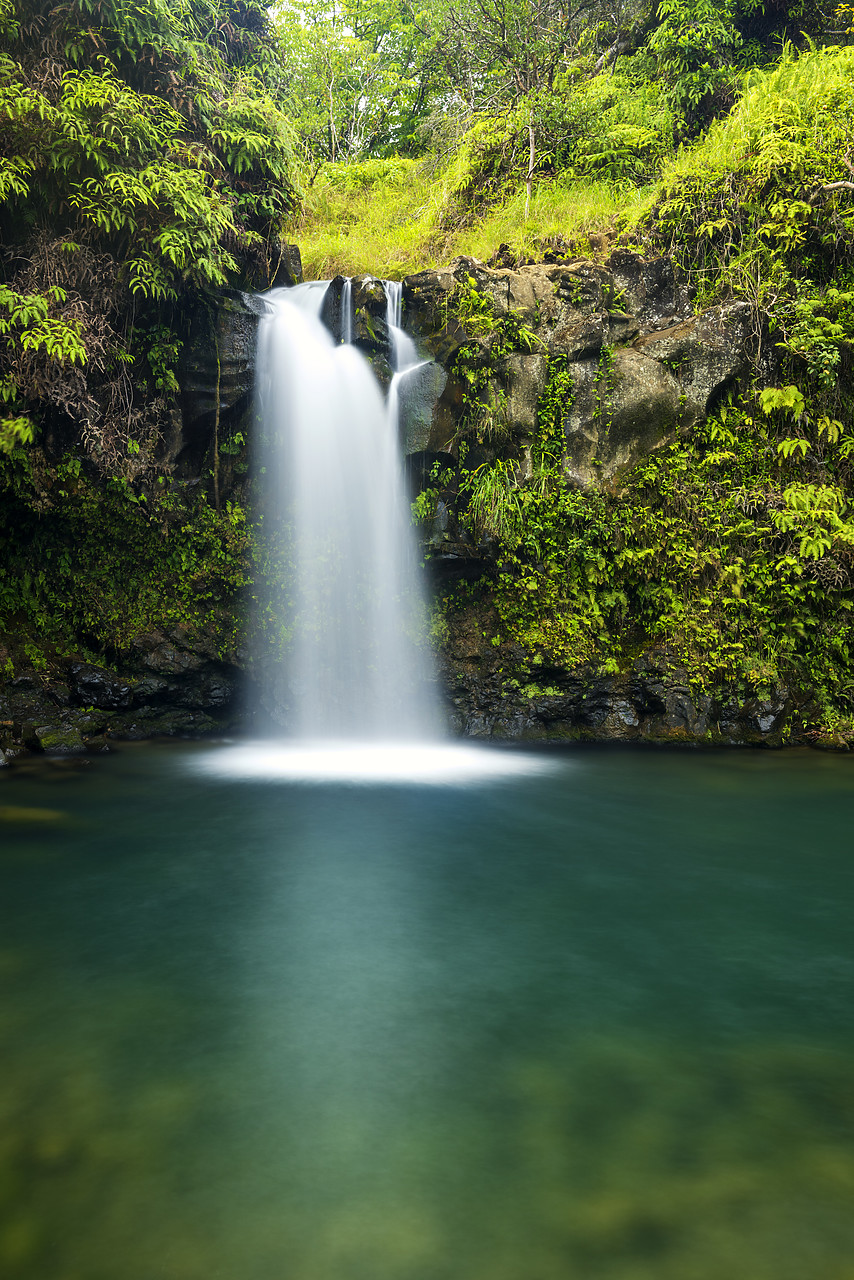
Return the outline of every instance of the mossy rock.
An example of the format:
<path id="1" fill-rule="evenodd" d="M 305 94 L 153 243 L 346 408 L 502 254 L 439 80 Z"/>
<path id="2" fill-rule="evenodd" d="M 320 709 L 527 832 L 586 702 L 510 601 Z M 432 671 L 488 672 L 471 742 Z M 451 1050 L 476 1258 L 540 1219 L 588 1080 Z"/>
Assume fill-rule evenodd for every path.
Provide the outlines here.
<path id="1" fill-rule="evenodd" d="M 40 725 L 31 722 L 23 726 L 22 738 L 26 746 L 33 750 L 41 751 L 46 754 L 60 756 L 85 754 L 86 749 L 81 734 L 75 726 L 60 723 Z"/>

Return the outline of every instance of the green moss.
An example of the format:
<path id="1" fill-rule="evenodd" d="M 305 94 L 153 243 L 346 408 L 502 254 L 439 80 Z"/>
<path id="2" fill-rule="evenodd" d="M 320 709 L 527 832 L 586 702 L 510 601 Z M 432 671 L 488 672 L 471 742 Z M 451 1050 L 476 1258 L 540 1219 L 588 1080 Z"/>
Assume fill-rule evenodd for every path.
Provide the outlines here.
<path id="1" fill-rule="evenodd" d="M 807 423 L 801 428 L 814 436 L 812 454 L 784 457 L 777 448 L 784 424 L 730 405 L 688 437 L 657 453 L 624 477 L 619 493 L 570 489 L 562 475 L 560 421 L 567 390 L 568 369 L 553 361 L 547 389 L 541 400 L 537 471 L 531 481 L 507 485 L 515 519 L 492 522 L 491 530 L 498 538 L 496 579 L 482 587 L 493 598 L 507 643 L 521 646 L 530 661 L 572 668 L 584 662 L 617 675 L 642 651 L 655 647 L 665 652 L 671 665 L 683 668 L 696 692 L 713 692 L 725 681 L 762 693 L 782 679 L 813 690 L 819 719 L 826 726 L 852 714 L 854 689 L 851 567 L 854 532 L 845 495 L 849 469 L 844 433 L 833 443 Z M 482 469 L 477 481 L 483 490 L 486 476 L 507 478 L 507 463 L 500 458 Z M 804 482 L 808 475 L 825 479 L 824 485 Z M 483 509 L 470 501 L 469 516 Z"/>
<path id="2" fill-rule="evenodd" d="M 4 547 L 0 568 L 0 620 L 5 630 L 33 636 L 26 646 L 30 663 L 43 666 L 46 654 L 84 646 L 98 655 L 127 655 L 139 635 L 177 625 L 225 657 L 233 652 L 240 628 L 240 597 L 248 582 L 248 539 L 243 508 L 233 502 L 217 513 L 200 491 L 165 480 L 139 492 L 123 479 L 100 480 L 88 476 L 73 459 L 53 466 L 37 451 L 18 449 L 0 463 L 0 538 Z"/>

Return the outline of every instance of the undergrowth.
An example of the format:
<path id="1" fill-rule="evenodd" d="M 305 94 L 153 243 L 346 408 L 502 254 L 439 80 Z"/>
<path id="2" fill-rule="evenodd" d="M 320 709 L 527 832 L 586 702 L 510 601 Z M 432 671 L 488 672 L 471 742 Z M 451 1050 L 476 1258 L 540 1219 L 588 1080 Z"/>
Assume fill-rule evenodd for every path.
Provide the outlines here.
<path id="1" fill-rule="evenodd" d="M 18 447 L 0 460 L 0 533 L 5 551 L 0 573 L 0 632 L 30 636 L 33 652 L 56 656 L 85 649 L 112 662 L 132 655 L 135 639 L 148 633 L 177 628 L 213 655 L 232 659 L 240 630 L 240 599 L 249 583 L 248 537 L 244 509 L 232 501 L 217 513 L 200 491 L 162 479 L 144 495 L 122 478 L 92 477 L 78 457 L 68 455 L 58 464 L 50 464 L 41 452 Z"/>
<path id="2" fill-rule="evenodd" d="M 812 446 L 806 455 L 783 447 L 792 435 L 787 415 L 773 408 L 752 416 L 742 407 L 728 406 L 693 434 L 652 456 L 626 476 L 619 493 L 569 489 L 563 478 L 561 422 L 571 395 L 571 369 L 554 360 L 541 404 L 532 475 L 524 480 L 502 456 L 472 472 L 461 469 L 460 499 L 471 531 L 497 538 L 495 579 L 484 584 L 502 620 L 502 640 L 522 646 L 532 664 L 570 668 L 585 662 L 611 674 L 627 669 L 638 654 L 654 646 L 666 651 L 670 663 L 685 670 L 696 692 L 712 692 L 726 682 L 763 692 L 784 679 L 814 691 L 826 722 L 854 710 L 851 613 L 854 582 L 854 516 L 848 496 L 854 437 L 838 423 L 808 422 L 801 425 Z"/>
<path id="3" fill-rule="evenodd" d="M 749 386 L 698 426 L 621 477 L 618 488 L 578 490 L 566 484 L 563 422 L 573 397 L 573 367 L 562 357 L 551 356 L 534 435 L 527 441 L 500 419 L 501 364 L 507 352 L 546 349 L 513 313 L 497 316 L 473 279 L 455 291 L 451 304 L 473 340 L 458 351 L 453 372 L 464 391 L 458 434 L 459 466 L 437 478 L 446 490 L 433 496 L 452 503 L 475 544 L 488 545 L 494 573 L 479 588 L 496 606 L 502 630 L 492 643 L 520 646 L 530 667 L 573 668 L 586 663 L 606 674 L 626 671 L 640 654 L 655 648 L 686 675 L 695 693 L 713 693 L 725 685 L 760 694 L 782 681 L 812 692 L 815 719 L 828 727 L 854 713 L 854 628 L 854 510 L 851 499 L 854 440 L 849 378 L 828 385 L 806 376 L 803 393 L 796 384 Z M 778 373 L 798 364 L 809 375 L 808 364 L 785 345 L 778 352 Z M 466 587 L 448 608 L 464 606 L 470 590 Z"/>

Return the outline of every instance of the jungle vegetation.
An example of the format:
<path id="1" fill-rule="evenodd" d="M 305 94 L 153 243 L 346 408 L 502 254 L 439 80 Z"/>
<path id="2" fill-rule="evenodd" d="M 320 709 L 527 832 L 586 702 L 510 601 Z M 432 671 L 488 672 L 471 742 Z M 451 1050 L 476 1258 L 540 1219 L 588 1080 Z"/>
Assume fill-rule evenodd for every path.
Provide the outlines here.
<path id="1" fill-rule="evenodd" d="M 854 338 L 854 8 L 808 0 L 432 0 L 294 0 L 271 7 L 259 0 L 0 0 L 0 582 L 0 618 L 7 633 L 120 658 L 135 632 L 173 618 L 198 627 L 212 611 L 224 619 L 251 576 L 244 512 L 235 500 L 219 511 L 212 491 L 183 492 L 157 460 L 175 405 L 183 315 L 206 290 L 226 285 L 265 287 L 274 277 L 286 239 L 300 244 L 308 276 L 366 272 L 394 278 L 461 254 L 519 262 L 625 244 L 674 257 L 699 308 L 733 297 L 749 301 L 771 362 L 700 430 L 640 468 L 619 496 L 569 491 L 557 463 L 555 388 L 571 396 L 566 369 L 551 370 L 537 484 L 522 484 L 501 449 L 476 482 L 463 478 L 463 516 L 499 542 L 493 592 L 507 635 L 536 661 L 591 662 L 615 671 L 645 642 L 666 643 L 702 684 L 725 677 L 757 684 L 792 675 L 817 690 L 825 722 L 851 715 L 854 699 L 849 643 L 854 527 L 850 520 L 851 360 Z"/>

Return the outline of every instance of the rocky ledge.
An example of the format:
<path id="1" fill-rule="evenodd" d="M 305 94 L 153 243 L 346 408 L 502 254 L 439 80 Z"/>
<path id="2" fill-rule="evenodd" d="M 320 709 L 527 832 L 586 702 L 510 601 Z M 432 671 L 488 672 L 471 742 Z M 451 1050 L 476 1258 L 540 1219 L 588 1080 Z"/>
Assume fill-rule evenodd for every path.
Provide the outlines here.
<path id="1" fill-rule="evenodd" d="M 137 638 L 137 658 L 119 673 L 73 657 L 65 662 L 60 678 L 35 671 L 21 674 L 0 687 L 0 766 L 31 752 L 60 756 L 86 755 L 108 750 L 110 741 L 182 736 L 189 737 L 228 732 L 238 726 L 238 685 L 240 673 L 177 628 L 167 635 L 159 633 Z"/>
<path id="2" fill-rule="evenodd" d="M 501 627 L 497 614 L 488 601 L 472 602 L 453 617 L 441 658 L 441 682 L 447 702 L 449 726 L 457 735 L 497 741 L 522 740 L 531 742 L 590 741 L 701 747 L 777 747 L 799 745 L 834 751 L 854 749 L 852 726 L 841 726 L 834 732 L 819 732 L 814 728 L 820 709 L 811 693 L 780 683 L 764 688 L 724 683 L 711 694 L 698 691 L 689 674 L 665 647 L 651 649 L 637 657 L 628 670 L 612 676 L 587 663 L 570 669 L 541 662 L 519 646 L 505 643 L 496 647 L 492 638 Z"/>
<path id="3" fill-rule="evenodd" d="M 582 487 L 605 485 L 654 450 L 703 419 L 748 370 L 756 341 L 751 311 L 745 302 L 713 307 L 696 316 L 668 258 L 647 259 L 621 248 L 604 265 L 582 260 L 509 269 L 493 268 L 463 257 L 444 270 L 426 271 L 404 281 L 407 324 L 449 375 L 426 429 L 417 437 L 408 423 L 407 450 L 453 454 L 466 387 L 454 370 L 455 357 L 463 346 L 479 345 L 489 362 L 494 336 L 468 327 L 458 299 L 469 290 L 489 300 L 494 318 L 512 315 L 528 328 L 530 347 L 493 360 L 486 398 L 502 404 L 506 429 L 524 456 L 536 424 L 537 402 L 545 387 L 549 357 L 564 356 L 572 370 L 573 394 L 564 411 L 565 463 L 568 479 Z"/>

